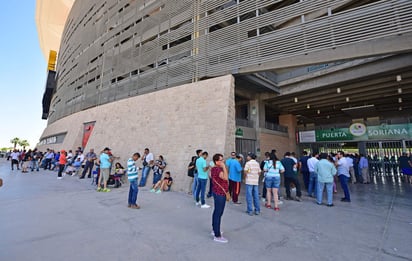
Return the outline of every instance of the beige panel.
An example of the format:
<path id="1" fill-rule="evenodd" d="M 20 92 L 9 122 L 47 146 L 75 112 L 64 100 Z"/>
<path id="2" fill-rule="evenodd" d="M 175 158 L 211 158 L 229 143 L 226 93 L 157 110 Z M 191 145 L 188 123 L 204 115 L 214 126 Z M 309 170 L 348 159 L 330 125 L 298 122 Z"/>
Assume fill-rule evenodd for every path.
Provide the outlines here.
<path id="1" fill-rule="evenodd" d="M 167 170 L 171 171 L 175 181 L 174 190 L 182 190 L 187 188 L 189 181 L 186 168 L 196 149 L 201 148 L 208 151 L 211 159 L 214 153 L 223 153 L 227 155 L 235 149 L 235 134 L 234 78 L 230 75 L 167 89 L 160 92 L 150 93 L 93 108 L 67 116 L 49 125 L 43 133 L 42 138 L 67 131 L 66 137 L 63 144 L 38 146 L 43 152 L 47 147 L 55 149 L 74 149 L 81 145 L 83 123 L 96 121 L 94 129 L 85 151 L 93 148 L 98 152 L 106 146 L 112 148 L 113 154 L 121 157 L 120 161 L 124 166 L 128 157 L 135 152 L 142 153 L 145 147 L 149 147 L 155 156 L 162 154 L 168 163 Z M 151 185 L 152 173 L 147 183 Z"/>

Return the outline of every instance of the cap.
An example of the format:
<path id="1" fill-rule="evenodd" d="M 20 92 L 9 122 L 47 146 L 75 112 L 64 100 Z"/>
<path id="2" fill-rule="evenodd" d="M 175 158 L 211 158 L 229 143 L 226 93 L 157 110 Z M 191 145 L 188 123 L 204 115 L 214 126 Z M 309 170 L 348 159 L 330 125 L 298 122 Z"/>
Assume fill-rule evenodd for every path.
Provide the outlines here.
<path id="1" fill-rule="evenodd" d="M 256 159 L 256 155 L 254 153 L 250 152 L 249 151 L 247 155 L 253 159 Z"/>
<path id="2" fill-rule="evenodd" d="M 105 147 L 103 151 L 107 151 L 106 150 L 110 151 L 111 149 L 107 147 Z"/>

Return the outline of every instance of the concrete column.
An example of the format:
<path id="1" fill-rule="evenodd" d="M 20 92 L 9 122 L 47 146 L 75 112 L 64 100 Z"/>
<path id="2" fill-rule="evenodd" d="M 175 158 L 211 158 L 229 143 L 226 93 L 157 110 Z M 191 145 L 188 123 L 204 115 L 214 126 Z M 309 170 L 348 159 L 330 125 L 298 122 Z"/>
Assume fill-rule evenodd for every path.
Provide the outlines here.
<path id="1" fill-rule="evenodd" d="M 288 127 L 289 148 L 289 151 L 292 152 L 292 151 L 297 152 L 297 148 L 295 135 L 296 131 L 297 123 L 296 116 L 291 114 L 286 114 L 288 115 L 280 115 L 279 118 L 279 124 Z"/>
<path id="2" fill-rule="evenodd" d="M 265 127 L 264 126 L 265 118 L 265 108 L 264 104 L 261 100 L 257 99 L 256 99 L 249 101 L 249 117 L 254 123 L 254 128 L 256 132 L 256 137 L 260 137 L 261 130 L 261 126 Z M 256 138 L 256 150 L 255 152 L 259 158 L 260 156 L 260 138 Z"/>

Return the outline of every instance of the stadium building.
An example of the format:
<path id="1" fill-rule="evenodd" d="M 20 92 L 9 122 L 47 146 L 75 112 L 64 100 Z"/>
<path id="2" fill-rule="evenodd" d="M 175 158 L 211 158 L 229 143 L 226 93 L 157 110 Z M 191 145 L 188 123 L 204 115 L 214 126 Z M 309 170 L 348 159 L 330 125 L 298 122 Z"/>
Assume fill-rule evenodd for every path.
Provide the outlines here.
<path id="1" fill-rule="evenodd" d="M 176 189 L 185 189 L 187 184 L 186 167 L 196 149 L 201 148 L 212 154 L 218 152 L 228 155 L 233 150 L 244 154 L 250 151 L 262 156 L 264 152 L 275 148 L 279 157 L 285 152 L 306 150 L 333 151 L 340 149 L 377 155 L 378 159 L 412 150 L 412 1 L 402 0 L 270 0 L 81 0 L 38 0 L 36 15 L 40 42 L 45 57 L 50 54 L 47 82 L 43 99 L 43 119 L 49 120 L 37 148 L 74 149 L 78 147 L 100 149 L 109 146 L 123 163 L 135 151 L 142 152 L 146 146 L 156 155 L 163 154 L 176 181 Z"/>

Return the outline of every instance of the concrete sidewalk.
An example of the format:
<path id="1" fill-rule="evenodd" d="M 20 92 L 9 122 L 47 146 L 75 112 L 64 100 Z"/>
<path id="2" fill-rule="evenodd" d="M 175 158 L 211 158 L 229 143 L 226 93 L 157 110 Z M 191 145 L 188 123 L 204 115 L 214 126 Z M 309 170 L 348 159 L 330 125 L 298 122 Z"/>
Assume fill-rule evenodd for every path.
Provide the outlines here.
<path id="1" fill-rule="evenodd" d="M 60 261 L 89 260 L 215 260 L 223 261 L 242 260 L 412 260 L 412 203 L 411 199 L 412 185 L 384 180 L 387 184 L 351 185 L 352 203 L 340 203 L 341 191 L 335 196 L 334 207 L 318 206 L 313 199 L 305 197 L 303 202 L 285 201 L 278 213 L 261 205 L 261 216 L 248 216 L 245 212 L 246 205 L 243 197 L 241 206 L 227 204 L 222 221 L 222 229 L 229 240 L 228 244 L 215 243 L 210 236 L 213 200 L 206 200 L 212 207 L 204 210 L 195 206 L 192 197 L 182 192 L 150 193 L 146 187 L 139 191 L 138 202 L 142 208 L 137 210 L 127 208 L 128 186 L 123 186 L 108 193 L 97 193 L 89 178 L 81 180 L 76 177 L 66 177 L 62 180 L 56 180 L 57 173 L 42 170 L 25 174 L 15 170 L 11 172 L 8 161 L 0 158 L 0 176 L 5 181 L 0 190 L 0 261 L 29 260 L 56 260 Z M 244 196 L 244 186 L 241 191 Z"/>

